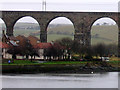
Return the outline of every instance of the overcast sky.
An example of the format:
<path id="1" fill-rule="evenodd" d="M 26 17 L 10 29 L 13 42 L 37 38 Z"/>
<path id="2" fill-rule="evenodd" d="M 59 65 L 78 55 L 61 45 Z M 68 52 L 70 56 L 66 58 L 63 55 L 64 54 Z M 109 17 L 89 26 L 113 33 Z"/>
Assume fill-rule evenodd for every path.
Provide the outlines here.
<path id="1" fill-rule="evenodd" d="M 46 10 L 49 11 L 101 11 L 110 12 L 114 12 L 118 11 L 118 4 L 119 0 L 46 0 L 47 5 L 46 6 Z M 27 10 L 34 11 L 41 11 L 42 9 L 42 1 L 44 0 L 0 0 L 0 1 L 1 10 L 25 10 L 29 11 Z"/>
<path id="2" fill-rule="evenodd" d="M 73 2 L 71 3 L 76 2 L 78 3 L 79 1 L 79 3 L 84 2 L 118 2 L 120 0 L 45 0 L 48 2 L 61 2 L 68 3 Z M 28 2 L 26 3 L 30 2 L 28 3 L 33 2 L 42 2 L 44 0 L 0 0 L 0 2 Z"/>
<path id="3" fill-rule="evenodd" d="M 46 11 L 68 11 L 68 12 L 70 11 L 77 12 L 75 11 L 80 12 L 118 12 L 118 4 L 119 0 L 46 0 L 47 5 L 46 6 Z M 0 0 L 0 10 L 8 10 L 23 11 L 42 11 L 42 1 L 44 0 Z M 22 19 L 18 21 L 23 21 L 27 22 L 31 21 L 36 22 L 35 20 L 29 18 L 25 19 Z M 105 19 L 106 21 L 111 22 L 111 20 L 109 19 Z M 66 24 L 67 22 L 71 23 L 70 22 L 69 20 L 65 20 Z M 61 20 L 57 19 L 59 20 L 56 20 L 56 21 L 61 23 Z M 104 21 L 103 19 L 102 21 Z"/>

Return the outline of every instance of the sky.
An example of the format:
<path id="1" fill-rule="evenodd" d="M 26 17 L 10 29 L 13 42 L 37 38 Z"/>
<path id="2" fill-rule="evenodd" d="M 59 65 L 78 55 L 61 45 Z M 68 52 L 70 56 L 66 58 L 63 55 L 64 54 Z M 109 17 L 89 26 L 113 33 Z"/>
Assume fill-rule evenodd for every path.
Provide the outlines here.
<path id="1" fill-rule="evenodd" d="M 71 3 L 76 2 L 78 3 L 79 1 L 79 3 L 84 2 L 118 2 L 120 0 L 45 0 L 48 2 L 61 2 L 68 3 L 73 2 Z M 28 2 L 26 3 L 31 2 L 42 2 L 44 0 L 0 0 L 0 2 Z"/>
<path id="2" fill-rule="evenodd" d="M 119 0 L 46 0 L 46 11 L 65 11 L 70 12 L 68 11 L 77 12 L 118 12 L 118 4 Z M 42 4 L 43 0 L 0 0 L 0 10 L 4 10 L 25 11 L 43 11 L 42 6 Z M 24 18 L 18 21 L 19 22 L 36 22 L 35 20 L 30 18 L 29 16 L 28 18 Z M 52 22 L 55 23 L 62 23 L 63 19 L 64 19 L 65 23 L 71 23 L 70 21 L 65 19 L 65 18 L 59 18 L 61 19 L 57 19 Z M 101 21 L 101 19 L 99 22 L 103 22 L 105 20 L 106 22 L 110 22 L 111 24 L 111 19 L 105 19 Z M 112 22 L 113 24 L 115 23 L 113 22 Z"/>
<path id="3" fill-rule="evenodd" d="M 49 11 L 103 11 L 107 12 L 105 11 L 110 11 L 115 12 L 113 11 L 118 11 L 118 4 L 119 0 L 46 0 L 46 10 Z M 23 11 L 27 10 L 28 12 L 28 10 L 31 11 L 41 11 L 42 9 L 42 4 L 43 0 L 0 0 L 0 8 L 3 10 L 25 10 Z"/>

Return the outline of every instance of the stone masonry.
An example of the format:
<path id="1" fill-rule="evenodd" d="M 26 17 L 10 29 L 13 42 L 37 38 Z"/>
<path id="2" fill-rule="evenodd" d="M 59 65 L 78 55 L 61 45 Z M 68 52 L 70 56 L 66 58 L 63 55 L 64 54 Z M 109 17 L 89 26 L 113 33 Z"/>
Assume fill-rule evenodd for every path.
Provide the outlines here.
<path id="1" fill-rule="evenodd" d="M 40 38 L 41 42 L 47 42 L 47 28 L 50 22 L 54 19 L 58 17 L 65 17 L 67 18 L 73 23 L 75 31 L 74 38 L 74 40 L 76 40 L 80 42 L 80 44 L 90 46 L 91 44 L 91 29 L 94 22 L 99 19 L 105 17 L 111 18 L 112 19 L 117 23 L 119 31 L 118 36 L 118 52 L 120 57 L 120 13 L 116 12 L 56 12 L 48 11 L 50 12 L 46 11 L 0 11 L 2 12 L 2 16 L 0 16 L 1 19 L 5 22 L 7 30 L 6 29 L 6 34 L 9 36 L 13 36 L 14 32 L 13 34 L 13 29 L 16 22 L 23 17 L 27 16 L 31 16 L 32 17 L 39 23 L 41 31 L 40 29 Z"/>

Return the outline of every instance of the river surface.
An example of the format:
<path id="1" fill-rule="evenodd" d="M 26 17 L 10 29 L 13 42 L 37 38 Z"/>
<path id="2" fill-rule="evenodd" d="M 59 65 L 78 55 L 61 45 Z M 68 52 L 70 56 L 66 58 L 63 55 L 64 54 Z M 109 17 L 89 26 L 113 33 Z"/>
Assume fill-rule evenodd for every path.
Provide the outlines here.
<path id="1" fill-rule="evenodd" d="M 2 88 L 118 88 L 118 72 L 110 72 L 108 73 L 101 73 L 85 74 L 28 74 L 12 75 L 14 74 L 4 75 L 2 77 Z"/>

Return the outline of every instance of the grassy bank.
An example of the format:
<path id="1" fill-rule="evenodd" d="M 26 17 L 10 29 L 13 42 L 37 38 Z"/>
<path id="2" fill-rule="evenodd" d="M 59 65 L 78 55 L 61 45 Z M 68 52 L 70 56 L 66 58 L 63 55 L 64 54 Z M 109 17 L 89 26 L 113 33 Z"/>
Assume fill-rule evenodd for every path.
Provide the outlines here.
<path id="1" fill-rule="evenodd" d="M 32 61 L 27 60 L 23 61 L 25 60 L 15 60 L 14 63 L 9 64 L 7 63 L 2 64 L 2 69 L 3 73 L 77 73 L 90 72 L 94 71 L 95 72 L 105 72 L 114 71 L 118 71 L 118 67 L 120 68 L 119 62 L 120 62 L 120 61 L 115 61 L 104 62 L 96 61 L 98 62 L 86 61 L 49 61 L 41 63 L 39 63 L 36 61 L 30 62 Z"/>
<path id="2" fill-rule="evenodd" d="M 88 62 L 86 61 L 82 62 L 84 61 L 42 61 L 44 62 L 32 61 L 32 62 L 29 60 L 15 60 L 11 63 L 9 64 L 7 62 L 2 64 L 2 65 L 53 65 L 51 64 L 55 65 L 58 64 L 56 65 L 63 64 L 86 64 Z"/>
<path id="3" fill-rule="evenodd" d="M 73 64 L 78 65 L 84 65 L 88 63 L 98 63 L 101 61 L 40 61 L 42 62 L 38 61 L 34 61 L 33 59 L 32 63 L 30 60 L 14 60 L 12 63 L 8 64 L 7 62 L 0 65 L 62 65 L 60 64 L 67 65 L 75 65 Z M 105 62 L 115 67 L 120 67 L 120 61 L 116 60 L 112 61 Z"/>

